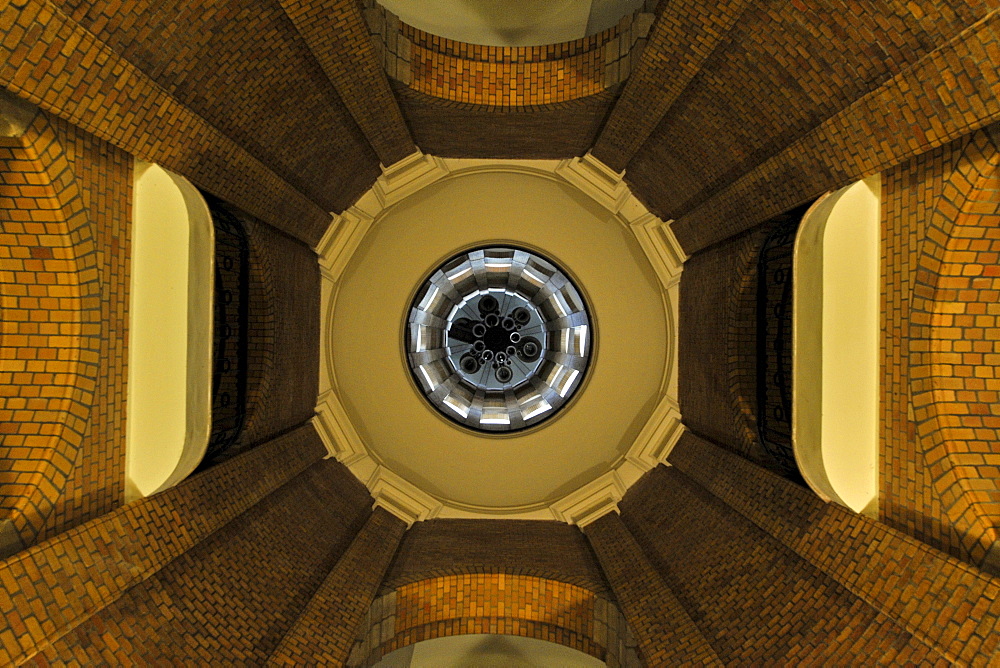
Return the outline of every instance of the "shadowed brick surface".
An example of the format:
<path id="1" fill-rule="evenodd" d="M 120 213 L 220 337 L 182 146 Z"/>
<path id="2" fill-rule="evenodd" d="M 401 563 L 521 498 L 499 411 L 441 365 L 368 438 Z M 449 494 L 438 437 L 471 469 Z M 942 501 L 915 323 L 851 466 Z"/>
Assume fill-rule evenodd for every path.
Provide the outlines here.
<path id="1" fill-rule="evenodd" d="M 0 599 L 0 662 L 17 664 L 56 643 L 62 636 L 120 598 L 130 587 L 141 583 L 320 459 L 326 452 L 312 426 L 306 426 L 191 478 L 164 492 L 127 505 L 0 562 L 0 581 L 6 596 Z"/>
<path id="2" fill-rule="evenodd" d="M 357 0 L 280 0 L 281 5 L 308 45 L 383 164 L 388 166 L 413 153 L 416 149 L 407 129 L 406 123 L 393 96 L 371 40 Z"/>
<path id="3" fill-rule="evenodd" d="M 889 663 L 903 651 L 908 658 L 942 659 L 940 655 L 930 651 L 902 627 L 873 608 L 675 469 L 661 466 L 650 472 L 629 491 L 622 503 L 622 519 L 703 634 L 727 664 L 748 665 L 818 663 Z"/>
<path id="4" fill-rule="evenodd" d="M 404 538 L 382 585 L 382 591 L 386 592 L 406 584 L 438 576 L 465 574 L 496 574 L 500 573 L 526 575 L 579 585 L 595 592 L 607 591 L 607 584 L 584 536 L 576 527 L 557 522 L 502 520 L 465 520 L 435 519 L 414 524 Z"/>
<path id="5" fill-rule="evenodd" d="M 586 527 L 584 532 L 591 543 L 623 613 L 634 633 L 643 658 L 651 667 L 681 662 L 696 662 L 706 665 L 723 665 L 716 651 L 711 647 L 667 585 L 656 572 L 617 513 L 611 512 Z"/>
<path id="6" fill-rule="evenodd" d="M 687 252 L 695 252 L 832 188 L 885 168 L 984 125 L 1000 112 L 996 91 L 1000 76 L 995 60 L 986 55 L 996 48 L 995 7 L 985 2 L 936 2 L 932 10 L 916 9 L 904 2 L 890 2 L 878 12 L 859 11 L 855 5 L 839 2 L 823 6 L 798 3 L 756 5 L 743 14 L 672 106 L 627 168 L 626 179 L 662 218 L 676 218 L 675 232 Z"/>
<path id="7" fill-rule="evenodd" d="M 0 8 L 0 24 L 6 32 L 0 47 L 0 84 L 52 113 L 138 157 L 158 163 L 191 179 L 196 184 L 308 243 L 317 242 L 330 222 L 329 215 L 235 142 L 178 101 L 139 69 L 53 6 L 40 0 L 27 0 L 22 4 L 7 3 Z"/>
<path id="8" fill-rule="evenodd" d="M 680 288 L 678 372 L 678 398 L 684 422 L 688 428 L 723 445 L 761 465 L 773 466 L 772 458 L 759 443 L 756 415 L 756 334 L 757 262 L 760 249 L 769 232 L 765 226 L 732 238 L 692 256 L 685 264 Z"/>
<path id="9" fill-rule="evenodd" d="M 203 663 L 263 663 L 368 516 L 371 500 L 363 486 L 341 465 L 331 460 L 320 460 L 140 584 L 44 652 L 43 656 L 52 663 Z"/>
<path id="10" fill-rule="evenodd" d="M 633 64 L 633 71 L 614 110 L 593 147 L 594 155 L 617 172 L 623 171 L 672 105 L 687 87 L 720 42 L 729 36 L 729 30 L 751 3 L 747 0 L 728 0 L 711 4 L 691 2 L 664 2 L 649 35 L 647 44 L 641 56 Z"/>
<path id="11" fill-rule="evenodd" d="M 246 231 L 251 252 L 248 363 L 247 414 L 244 430 L 232 452 L 240 452 L 283 431 L 303 423 L 312 417 L 318 392 L 320 291 L 319 269 L 315 254 L 305 245 L 230 205 L 221 204 L 242 222 Z"/>
<path id="12" fill-rule="evenodd" d="M 400 83 L 393 81 L 393 88 L 412 129 L 414 139 L 423 151 L 446 157 L 488 157 L 506 159 L 557 159 L 583 155 L 590 147 L 615 99 L 615 89 L 568 102 L 511 109 L 492 110 L 485 106 L 451 102 L 419 93 Z"/>
<path id="13" fill-rule="evenodd" d="M 851 593 L 950 662 L 986 664 L 1000 646 L 1000 581 L 889 527 L 833 503 L 825 503 L 809 491 L 689 433 L 683 437 L 670 455 L 670 463 L 696 484 Z M 718 539 L 729 541 L 728 534 Z"/>
<path id="14" fill-rule="evenodd" d="M 378 176 L 378 161 L 362 133 L 303 40 L 277 0 L 264 0 L 251 3 L 234 0 L 97 0 L 55 0 L 56 5 L 115 52 L 143 72 L 178 101 L 212 125 L 325 210 L 338 212 L 348 207 Z"/>
<path id="15" fill-rule="evenodd" d="M 406 528 L 406 523 L 381 508 L 376 508 L 350 545 L 271 657 L 269 665 L 290 665 L 313 664 L 342 665 L 347 659 L 359 628 Z"/>

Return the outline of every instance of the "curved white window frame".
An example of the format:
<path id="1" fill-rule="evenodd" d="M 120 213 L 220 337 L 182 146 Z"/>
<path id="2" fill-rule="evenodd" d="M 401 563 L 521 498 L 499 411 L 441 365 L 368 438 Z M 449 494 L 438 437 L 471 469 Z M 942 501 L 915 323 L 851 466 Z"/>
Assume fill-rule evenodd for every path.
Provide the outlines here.
<path id="1" fill-rule="evenodd" d="M 137 161 L 135 167 L 131 266 L 129 354 L 126 457 L 126 500 L 133 500 L 167 489 L 191 474 L 205 455 L 211 431 L 211 371 L 214 271 L 214 229 L 208 207 L 198 190 L 189 181 L 156 165 Z"/>
<path id="2" fill-rule="evenodd" d="M 821 197 L 804 216 L 796 239 L 793 263 L 793 447 L 798 467 L 808 485 L 825 500 L 831 500 L 860 513 L 876 516 L 878 508 L 878 412 L 880 254 L 880 178 L 875 176 Z"/>

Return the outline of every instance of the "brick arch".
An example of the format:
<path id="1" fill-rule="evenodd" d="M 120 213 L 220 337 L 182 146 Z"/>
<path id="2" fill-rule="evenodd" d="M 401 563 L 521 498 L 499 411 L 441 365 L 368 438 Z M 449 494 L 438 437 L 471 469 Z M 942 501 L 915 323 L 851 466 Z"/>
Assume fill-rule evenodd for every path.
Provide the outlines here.
<path id="1" fill-rule="evenodd" d="M 100 296 L 95 245 L 86 207 L 63 148 L 48 120 L 40 113 L 20 138 L 0 138 L 0 309 L 0 388 L 0 550 L 9 553 L 33 543 L 63 492 L 89 421 L 98 369 L 100 316 Z"/>
<path id="2" fill-rule="evenodd" d="M 619 85 L 628 79 L 634 63 L 638 63 L 653 22 L 653 14 L 642 11 L 622 17 L 618 24 L 599 33 L 567 42 L 542 46 L 518 47 L 498 47 L 461 42 L 427 33 L 407 24 L 373 0 L 364 0 L 365 17 L 387 76 L 417 92 L 451 102 L 486 106 L 492 109 L 530 108 L 567 102 L 595 95 Z"/>
<path id="3" fill-rule="evenodd" d="M 997 130 L 974 134 L 936 205 L 921 247 L 911 314 L 911 395 L 920 443 L 937 492 L 948 516 L 962 536 L 961 550 L 973 562 L 990 571 L 1000 572 L 1000 495 L 996 492 L 1000 479 L 1000 143 Z"/>
<path id="4" fill-rule="evenodd" d="M 402 585 L 375 600 L 366 616 L 348 662 L 349 666 L 371 665 L 388 653 L 425 640 L 465 634 L 496 634 L 520 636 L 553 642 L 578 650 L 605 661 L 611 666 L 639 666 L 635 642 L 624 618 L 613 603 L 599 593 L 577 585 L 537 577 L 499 573 L 444 575 Z"/>

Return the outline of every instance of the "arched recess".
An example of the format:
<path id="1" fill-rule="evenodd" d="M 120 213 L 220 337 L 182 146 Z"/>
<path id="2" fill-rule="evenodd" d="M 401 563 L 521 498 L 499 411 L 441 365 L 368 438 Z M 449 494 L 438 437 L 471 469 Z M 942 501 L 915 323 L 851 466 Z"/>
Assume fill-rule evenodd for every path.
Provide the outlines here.
<path id="1" fill-rule="evenodd" d="M 993 573 L 1000 573 L 1000 422 L 1000 138 L 995 128 L 974 134 L 939 199 L 921 245 L 911 313 L 910 390 L 918 436 L 934 486 L 949 519 L 962 536 L 962 550 L 972 562 Z"/>
<path id="2" fill-rule="evenodd" d="M 742 454 L 749 457 L 759 452 L 761 448 L 756 415 L 756 380 L 755 367 L 756 345 L 756 322 L 757 260 L 761 245 L 766 237 L 766 229 L 762 228 L 745 235 L 733 256 L 734 274 L 727 307 L 725 346 L 728 382 L 735 434 L 739 438 Z"/>
<path id="3" fill-rule="evenodd" d="M 62 495 L 89 423 L 99 362 L 97 332 L 100 328 L 100 299 L 95 246 L 85 204 L 62 147 L 44 114 L 39 114 L 16 136 L 0 136 L 0 435 L 0 557 L 32 544 Z"/>
<path id="4" fill-rule="evenodd" d="M 537 577 L 499 573 L 444 575 L 401 585 L 374 601 L 361 627 L 347 666 L 370 666 L 389 653 L 425 640 L 470 634 L 494 634 L 518 636 L 557 643 L 605 661 L 609 666 L 640 666 L 636 642 L 616 605 L 598 593 L 577 585 Z"/>
<path id="5" fill-rule="evenodd" d="M 127 434 L 126 449 L 126 499 L 132 500 L 172 487 L 193 472 L 204 457 L 211 431 L 214 230 L 205 199 L 189 181 L 156 165 L 139 162 L 135 167 L 132 261 L 129 315 L 130 327 Z"/>
<path id="6" fill-rule="evenodd" d="M 795 460 L 805 481 L 820 497 L 873 516 L 877 513 L 878 407 L 879 294 L 880 182 L 878 175 L 819 198 L 804 216 L 796 237 L 793 264 L 793 403 L 792 437 Z"/>
<path id="7" fill-rule="evenodd" d="M 558 666 L 562 668 L 604 668 L 607 664 L 599 659 L 559 644 L 520 636 L 508 636 L 497 634 L 470 634 L 422 641 L 390 653 L 374 664 L 374 668 L 406 668 L 457 666 L 469 666 L 514 668 L 542 666 Z"/>
<path id="8" fill-rule="evenodd" d="M 267 239 L 262 236 L 262 224 L 252 219 L 243 219 L 243 223 L 249 240 L 250 262 L 248 350 L 247 413 L 242 440 L 247 444 L 260 442 L 269 435 L 264 403 L 270 395 L 275 365 L 275 330 L 278 321 L 275 303 L 276 296 L 275 281 L 278 264 L 274 260 Z"/>

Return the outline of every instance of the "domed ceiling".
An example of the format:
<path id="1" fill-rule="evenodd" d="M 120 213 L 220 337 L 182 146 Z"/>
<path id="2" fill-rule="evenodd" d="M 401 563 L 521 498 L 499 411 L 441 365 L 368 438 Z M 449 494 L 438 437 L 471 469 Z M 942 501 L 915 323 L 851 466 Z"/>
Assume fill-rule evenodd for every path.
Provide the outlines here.
<path id="1" fill-rule="evenodd" d="M 577 521 L 598 505 L 614 504 L 634 480 L 664 458 L 680 428 L 675 398 L 676 338 L 675 303 L 681 256 L 667 225 L 647 212 L 613 172 L 591 158 L 557 161 L 444 160 L 417 154 L 389 168 L 371 191 L 334 222 L 318 248 L 324 277 L 321 388 L 317 424 L 332 454 L 349 466 L 380 503 L 415 520 L 430 517 L 518 517 Z M 567 272 L 589 306 L 592 331 L 590 366 L 575 396 L 550 420 L 512 433 L 481 433 L 445 417 L 424 397 L 426 390 L 411 373 L 407 353 L 407 324 L 414 298 L 434 270 L 457 253 L 486 246 L 511 246 L 539 253 Z"/>

